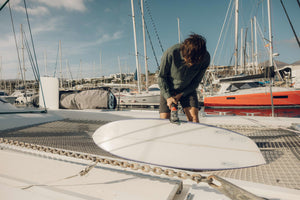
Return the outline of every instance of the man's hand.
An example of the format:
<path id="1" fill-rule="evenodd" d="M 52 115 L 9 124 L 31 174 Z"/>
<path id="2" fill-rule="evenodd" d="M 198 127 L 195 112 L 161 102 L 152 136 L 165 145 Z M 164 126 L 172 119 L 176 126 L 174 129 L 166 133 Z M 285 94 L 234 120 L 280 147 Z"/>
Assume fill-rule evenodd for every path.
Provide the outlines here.
<path id="1" fill-rule="evenodd" d="M 179 101 L 183 94 L 184 93 L 179 93 L 181 94 L 178 94 L 175 96 L 174 97 L 177 102 Z M 176 102 L 176 104 L 177 104 L 177 103 Z"/>
<path id="2" fill-rule="evenodd" d="M 177 102 L 176 99 L 173 97 L 171 97 L 167 99 L 167 105 L 169 108 L 170 109 L 171 109 L 171 105 L 174 103 L 175 104 L 177 104 L 178 100 Z"/>
<path id="3" fill-rule="evenodd" d="M 181 93 L 179 94 L 178 94 L 167 99 L 167 104 L 170 109 L 171 109 L 171 106 L 173 103 L 177 105 L 178 103 L 178 102 L 182 96 L 182 93 Z"/>

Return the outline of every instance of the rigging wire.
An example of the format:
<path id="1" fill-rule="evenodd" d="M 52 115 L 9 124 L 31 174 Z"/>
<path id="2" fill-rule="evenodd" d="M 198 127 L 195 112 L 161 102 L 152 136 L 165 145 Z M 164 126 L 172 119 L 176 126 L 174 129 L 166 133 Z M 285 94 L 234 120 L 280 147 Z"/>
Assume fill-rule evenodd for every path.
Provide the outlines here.
<path id="1" fill-rule="evenodd" d="M 35 65 L 37 69 L 35 70 L 37 70 L 38 80 L 40 80 L 40 76 L 38 66 L 36 54 L 35 50 L 35 46 L 34 45 L 32 33 L 30 24 L 29 19 L 27 8 L 26 1 L 24 0 L 24 5 L 27 21 L 29 30 L 31 39 L 32 46 L 33 50 Z"/>
<path id="2" fill-rule="evenodd" d="M 148 28 L 146 21 L 143 15 L 144 21 L 144 23 L 145 29 L 147 33 L 147 34 L 150 44 L 154 57 L 158 68 L 159 70 L 159 63 L 155 52 L 153 44 L 151 38 Z M 141 12 L 141 5 L 139 1 L 138 5 L 139 3 L 139 8 Z"/>
<path id="3" fill-rule="evenodd" d="M 280 1 L 285 13 L 291 27 L 294 34 L 294 35 L 300 49 L 300 42 L 293 26 L 293 24 L 292 24 L 288 14 L 282 0 L 280 0 Z M 299 6 L 300 6 L 299 0 L 298 0 Z"/>
<path id="4" fill-rule="evenodd" d="M 154 30 L 159 43 L 162 51 L 163 53 L 164 51 L 161 41 L 159 37 L 158 32 L 153 19 L 152 16 L 149 5 L 147 0 L 145 0 L 146 9 L 148 13 L 148 14 L 150 17 L 152 24 Z"/>
<path id="5" fill-rule="evenodd" d="M 0 11 L 4 8 L 9 1 L 10 0 L 8 0 L 1 6 Z"/>
<path id="6" fill-rule="evenodd" d="M 32 67 L 34 76 L 36 81 L 38 81 L 38 74 L 36 70 L 36 68 L 32 55 L 30 47 L 28 42 L 27 37 L 24 31 L 23 30 L 24 38 L 25 45 L 28 55 L 28 57 Z"/>
<path id="7" fill-rule="evenodd" d="M 25 86 L 25 82 L 23 73 L 21 65 L 21 61 L 19 53 L 17 41 L 16 37 L 16 33 L 15 31 L 13 18 L 11 8 L 10 1 L 9 4 L 9 10 L 11 19 L 12 27 L 14 35 L 15 45 L 17 52 L 18 61 L 19 65 L 19 69 L 21 73 L 21 77 L 23 82 L 24 88 Z M 26 87 L 25 89 L 25 95 L 26 93 Z"/>
<path id="8" fill-rule="evenodd" d="M 24 5 L 27 21 L 30 34 L 31 41 L 34 55 L 35 68 L 37 75 L 38 80 L 40 87 L 41 94 L 43 99 L 44 107 L 44 111 L 47 112 L 47 110 L 45 100 L 44 94 L 41 82 L 40 77 L 39 69 L 36 55 L 35 47 L 34 45 L 32 33 L 29 19 L 27 7 L 26 2 L 25 0 L 23 1 L 24 3 Z"/>
<path id="9" fill-rule="evenodd" d="M 260 54 L 262 55 L 260 56 L 267 56 L 267 55 L 269 51 L 268 45 L 269 46 L 267 41 L 269 40 L 265 38 L 261 27 L 260 26 L 260 25 L 257 21 L 256 25 L 257 24 L 258 33 L 259 33 L 261 41 L 264 45 L 265 51 L 265 55 Z"/>
<path id="10" fill-rule="evenodd" d="M 212 64 L 211 64 L 214 68 L 214 63 L 217 50 L 222 36 L 223 32 L 227 19 L 228 14 L 232 3 L 232 0 L 229 2 L 229 3 L 227 11 L 225 17 L 223 25 L 221 29 L 221 32 L 218 40 L 217 45 L 214 52 L 212 60 Z"/>

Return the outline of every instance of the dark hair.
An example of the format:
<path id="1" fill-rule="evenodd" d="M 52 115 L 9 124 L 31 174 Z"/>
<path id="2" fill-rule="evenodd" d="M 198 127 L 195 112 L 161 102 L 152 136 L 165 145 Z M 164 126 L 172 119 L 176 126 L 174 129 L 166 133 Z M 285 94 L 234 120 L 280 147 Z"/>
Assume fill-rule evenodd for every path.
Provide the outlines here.
<path id="1" fill-rule="evenodd" d="M 192 33 L 188 38 L 184 40 L 180 47 L 180 52 L 181 50 L 182 56 L 186 59 L 186 63 L 192 64 L 196 64 L 200 63 L 202 57 L 206 52 L 207 51 L 206 46 L 206 40 L 203 36 L 193 33 Z"/>

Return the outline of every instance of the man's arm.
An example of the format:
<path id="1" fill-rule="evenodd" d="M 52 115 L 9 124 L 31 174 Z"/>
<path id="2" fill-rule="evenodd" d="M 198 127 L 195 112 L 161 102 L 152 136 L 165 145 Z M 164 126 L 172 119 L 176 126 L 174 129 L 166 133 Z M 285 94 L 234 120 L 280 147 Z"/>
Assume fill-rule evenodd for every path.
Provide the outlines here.
<path id="1" fill-rule="evenodd" d="M 161 93 L 164 97 L 166 99 L 170 98 L 171 96 L 169 82 L 170 73 L 171 63 L 170 56 L 165 52 L 162 57 L 161 61 L 159 74 L 158 77 L 158 82 L 161 92 Z"/>

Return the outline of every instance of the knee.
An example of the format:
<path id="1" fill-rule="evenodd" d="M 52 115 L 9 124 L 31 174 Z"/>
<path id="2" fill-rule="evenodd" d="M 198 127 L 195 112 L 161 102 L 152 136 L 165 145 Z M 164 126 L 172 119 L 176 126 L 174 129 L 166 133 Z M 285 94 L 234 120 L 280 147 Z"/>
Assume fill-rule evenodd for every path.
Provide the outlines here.
<path id="1" fill-rule="evenodd" d="M 160 118 L 163 119 L 170 119 L 170 113 L 160 113 Z"/>

